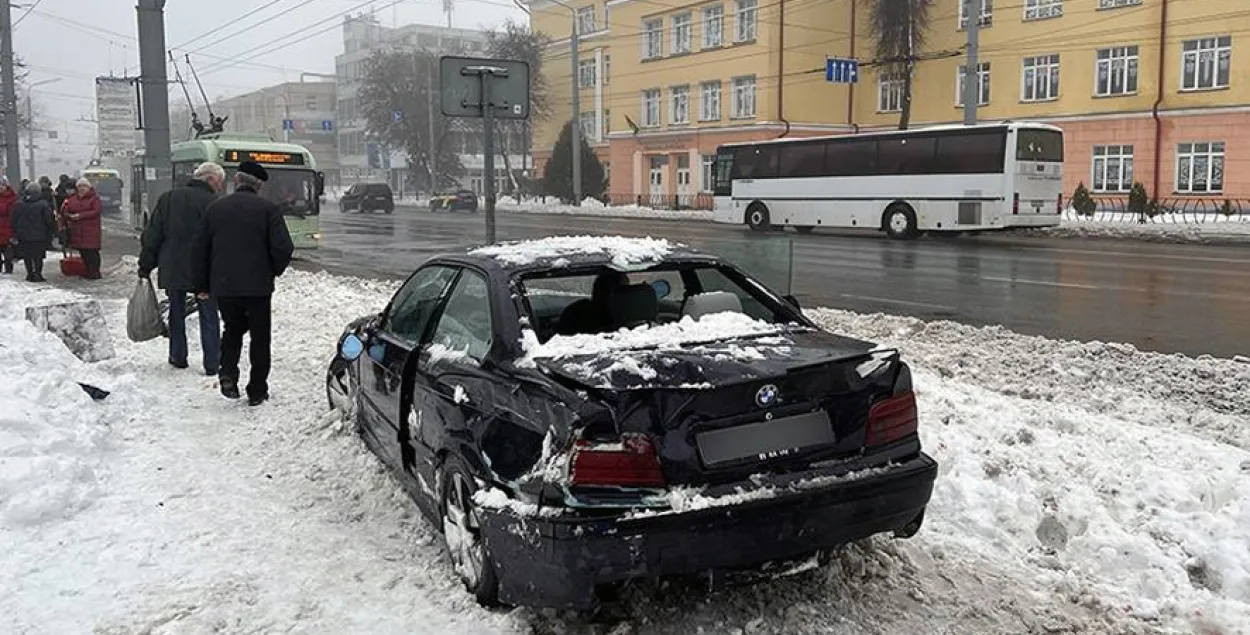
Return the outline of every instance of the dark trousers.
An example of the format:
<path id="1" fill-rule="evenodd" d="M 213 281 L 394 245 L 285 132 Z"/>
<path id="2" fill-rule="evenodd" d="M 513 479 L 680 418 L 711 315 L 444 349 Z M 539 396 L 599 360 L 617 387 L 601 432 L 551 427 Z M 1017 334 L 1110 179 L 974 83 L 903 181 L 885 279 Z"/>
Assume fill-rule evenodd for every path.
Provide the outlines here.
<path id="1" fill-rule="evenodd" d="M 93 279 L 97 279 L 101 277 L 101 258 L 99 249 L 79 249 L 83 259 L 85 271 L 84 278 Z"/>
<path id="2" fill-rule="evenodd" d="M 7 274 L 11 274 L 14 269 L 14 247 L 8 243 L 0 244 L 0 270 Z"/>
<path id="3" fill-rule="evenodd" d="M 204 370 L 211 375 L 219 371 L 221 356 L 221 331 L 217 303 L 211 297 L 207 300 L 197 300 L 200 331 L 200 339 L 203 356 Z M 186 335 L 186 291 L 167 290 L 166 294 L 169 300 L 169 362 L 178 366 L 186 366 L 188 358 L 188 347 Z"/>
<path id="4" fill-rule="evenodd" d="M 256 297 L 219 297 L 217 301 L 224 327 L 221 345 L 221 377 L 238 381 L 239 375 L 238 365 L 241 354 L 244 333 L 250 333 L 249 359 L 250 363 L 250 379 L 246 387 L 247 396 L 254 398 L 268 398 L 267 378 L 270 370 L 271 358 L 271 296 Z"/>
<path id="5" fill-rule="evenodd" d="M 43 281 L 43 267 L 44 257 L 24 257 L 23 264 L 27 273 L 26 281 Z"/>

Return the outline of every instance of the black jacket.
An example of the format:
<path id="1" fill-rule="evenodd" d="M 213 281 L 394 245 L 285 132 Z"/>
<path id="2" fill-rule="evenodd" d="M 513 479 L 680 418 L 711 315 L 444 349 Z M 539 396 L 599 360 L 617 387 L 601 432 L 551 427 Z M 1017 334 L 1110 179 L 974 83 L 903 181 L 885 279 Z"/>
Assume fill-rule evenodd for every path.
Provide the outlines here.
<path id="1" fill-rule="evenodd" d="M 151 218 L 142 235 L 139 262 L 139 274 L 148 277 L 153 269 L 158 269 L 158 286 L 165 290 L 188 291 L 194 288 L 192 273 L 192 250 L 195 236 L 200 227 L 208 208 L 217 198 L 211 187 L 203 181 L 192 179 L 185 185 L 166 192 L 158 199 Z"/>
<path id="2" fill-rule="evenodd" d="M 76 193 L 75 183 L 67 179 L 58 183 L 54 191 L 55 200 L 54 205 L 56 210 L 59 211 L 65 200 Z"/>
<path id="3" fill-rule="evenodd" d="M 17 251 L 18 258 L 42 258 L 50 247 L 56 232 L 56 222 L 50 206 L 41 196 L 37 198 L 29 198 L 15 205 L 11 213 L 11 222 L 14 238 L 18 240 Z"/>
<path id="4" fill-rule="evenodd" d="M 218 297 L 258 297 L 271 295 L 274 290 L 274 279 L 282 274 L 290 263 L 293 247 L 283 216 L 277 204 L 260 196 L 250 188 L 240 185 L 235 192 L 212 203 L 204 216 L 192 250 L 193 291 L 210 293 Z"/>
<path id="5" fill-rule="evenodd" d="M 59 211 L 58 202 L 54 189 L 49 186 L 43 186 L 41 189 L 43 200 L 46 200 L 51 208 L 56 211 Z"/>

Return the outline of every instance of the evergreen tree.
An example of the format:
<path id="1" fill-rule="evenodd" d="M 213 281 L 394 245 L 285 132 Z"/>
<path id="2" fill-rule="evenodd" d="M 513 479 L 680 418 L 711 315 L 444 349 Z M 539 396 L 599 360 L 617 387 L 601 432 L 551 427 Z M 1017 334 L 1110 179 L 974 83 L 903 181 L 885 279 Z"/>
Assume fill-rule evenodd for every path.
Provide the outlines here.
<path id="1" fill-rule="evenodd" d="M 557 197 L 568 203 L 573 202 L 572 158 L 571 154 L 572 138 L 572 121 L 562 129 L 550 159 L 545 166 L 544 183 L 546 195 Z M 582 196 L 589 198 L 600 199 L 605 191 L 605 178 L 603 166 L 597 158 L 586 141 L 585 135 L 580 135 Z"/>
<path id="2" fill-rule="evenodd" d="M 1081 181 L 1074 192 L 1070 202 L 1072 206 L 1079 216 L 1092 217 L 1096 209 L 1096 203 L 1092 198 L 1089 191 Z"/>

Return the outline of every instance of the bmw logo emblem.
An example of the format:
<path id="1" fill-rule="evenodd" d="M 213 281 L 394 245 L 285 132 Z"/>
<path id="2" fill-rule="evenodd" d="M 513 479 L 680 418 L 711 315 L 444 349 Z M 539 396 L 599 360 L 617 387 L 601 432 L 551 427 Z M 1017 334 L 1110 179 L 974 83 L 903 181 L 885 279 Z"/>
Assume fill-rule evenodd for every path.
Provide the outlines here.
<path id="1" fill-rule="evenodd" d="M 758 406 L 763 407 L 768 407 L 774 404 L 778 398 L 779 392 L 777 386 L 769 384 L 760 388 L 755 395 L 755 401 Z"/>

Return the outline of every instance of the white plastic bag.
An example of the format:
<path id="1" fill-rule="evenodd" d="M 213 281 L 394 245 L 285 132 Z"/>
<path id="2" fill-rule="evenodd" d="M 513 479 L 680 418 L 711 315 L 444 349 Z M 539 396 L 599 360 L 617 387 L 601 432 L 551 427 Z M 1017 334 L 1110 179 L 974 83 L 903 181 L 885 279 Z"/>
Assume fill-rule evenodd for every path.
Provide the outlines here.
<path id="1" fill-rule="evenodd" d="M 127 335 L 132 341 L 139 342 L 147 341 L 162 336 L 166 329 L 159 310 L 156 296 L 151 280 L 140 278 L 129 300 L 127 308 Z"/>

